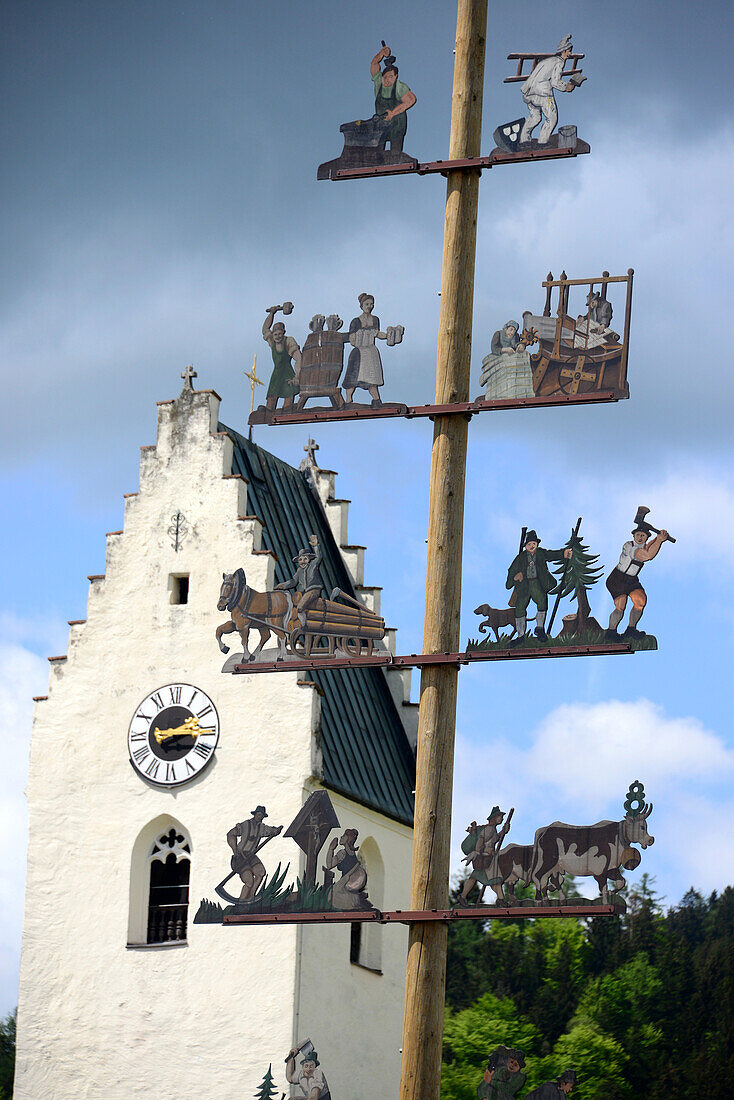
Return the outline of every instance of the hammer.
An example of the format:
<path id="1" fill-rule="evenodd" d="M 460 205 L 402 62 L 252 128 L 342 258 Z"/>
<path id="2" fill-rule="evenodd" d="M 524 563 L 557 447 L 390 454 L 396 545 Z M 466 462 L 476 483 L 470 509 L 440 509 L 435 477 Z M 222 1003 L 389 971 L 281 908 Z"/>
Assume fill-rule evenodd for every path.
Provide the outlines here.
<path id="1" fill-rule="evenodd" d="M 648 526 L 650 530 L 657 534 L 660 533 L 658 529 L 653 526 L 646 521 L 646 516 L 650 513 L 650 508 L 643 506 L 638 506 L 634 521 L 635 525 L 642 523 L 644 523 Z M 672 543 L 676 543 L 676 539 L 669 535 L 668 536 L 668 540 Z"/>

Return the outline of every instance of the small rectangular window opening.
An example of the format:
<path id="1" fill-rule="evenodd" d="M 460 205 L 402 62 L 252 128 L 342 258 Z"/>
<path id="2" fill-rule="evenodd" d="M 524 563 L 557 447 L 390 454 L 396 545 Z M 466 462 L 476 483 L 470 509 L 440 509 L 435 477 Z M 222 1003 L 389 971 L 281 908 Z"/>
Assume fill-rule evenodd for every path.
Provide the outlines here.
<path id="1" fill-rule="evenodd" d="M 170 603 L 176 605 L 188 604 L 189 590 L 189 574 L 184 575 L 172 575 L 170 579 L 171 596 Z"/>
<path id="2" fill-rule="evenodd" d="M 350 963 L 359 965 L 360 961 L 362 932 L 362 926 L 361 922 L 352 922 L 350 928 Z"/>

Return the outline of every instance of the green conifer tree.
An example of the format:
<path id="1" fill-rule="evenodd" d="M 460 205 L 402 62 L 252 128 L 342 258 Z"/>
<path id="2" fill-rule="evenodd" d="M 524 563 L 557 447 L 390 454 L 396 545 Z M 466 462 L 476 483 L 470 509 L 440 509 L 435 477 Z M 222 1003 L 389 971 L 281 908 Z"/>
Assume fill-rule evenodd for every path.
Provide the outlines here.
<path id="1" fill-rule="evenodd" d="M 569 538 L 566 543 L 564 549 L 570 548 L 572 552 L 571 558 L 554 567 L 554 572 L 559 580 L 561 598 L 572 593 L 577 602 L 577 611 L 575 617 L 564 620 L 564 632 L 574 634 L 583 634 L 590 630 L 601 630 L 597 621 L 590 616 L 590 608 L 587 592 L 603 575 L 604 569 L 595 568 L 599 556 L 590 554 L 588 547 L 578 535 Z"/>
<path id="2" fill-rule="evenodd" d="M 278 1090 L 274 1083 L 272 1071 L 272 1064 L 270 1064 L 266 1073 L 255 1095 L 255 1100 L 276 1100 Z"/>

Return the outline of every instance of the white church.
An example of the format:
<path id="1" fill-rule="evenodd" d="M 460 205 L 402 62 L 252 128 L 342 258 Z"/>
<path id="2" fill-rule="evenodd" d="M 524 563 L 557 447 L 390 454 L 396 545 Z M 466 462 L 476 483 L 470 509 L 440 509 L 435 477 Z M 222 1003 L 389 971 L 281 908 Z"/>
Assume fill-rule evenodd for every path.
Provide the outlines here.
<path id="1" fill-rule="evenodd" d="M 123 529 L 108 533 L 105 574 L 91 577 L 86 620 L 71 622 L 67 654 L 51 657 L 49 695 L 36 699 L 28 783 L 29 846 L 18 1016 L 15 1100 L 240 1099 L 254 1095 L 271 1063 L 278 1096 L 288 1092 L 284 1063 L 291 1048 L 310 1038 L 334 1100 L 368 1100 L 396 1095 L 399 1076 L 407 931 L 404 926 L 366 924 L 252 926 L 193 923 L 199 904 L 229 871 L 228 831 L 262 804 L 272 825 L 286 827 L 312 792 L 326 788 L 342 827 L 356 828 L 371 903 L 378 908 L 409 908 L 417 705 L 410 702 L 410 670 L 370 668 L 248 676 L 225 674 L 214 631 L 228 616 L 216 609 L 223 572 L 243 567 L 251 587 L 265 591 L 292 575 L 292 558 L 314 533 L 323 549 L 323 579 L 379 613 L 381 589 L 364 585 L 364 547 L 347 542 L 348 501 L 337 497 L 335 472 L 317 468 L 312 452 L 297 470 L 219 422 L 220 398 L 212 391 L 194 391 L 188 374 L 178 399 L 158 403 L 157 444 L 141 448 L 139 491 L 125 496 Z M 208 745 L 170 768 L 135 755 L 135 717 L 160 704 L 181 701 L 208 719 Z M 297 848 L 279 834 L 261 855 L 269 875 L 279 862 L 298 870 Z"/>

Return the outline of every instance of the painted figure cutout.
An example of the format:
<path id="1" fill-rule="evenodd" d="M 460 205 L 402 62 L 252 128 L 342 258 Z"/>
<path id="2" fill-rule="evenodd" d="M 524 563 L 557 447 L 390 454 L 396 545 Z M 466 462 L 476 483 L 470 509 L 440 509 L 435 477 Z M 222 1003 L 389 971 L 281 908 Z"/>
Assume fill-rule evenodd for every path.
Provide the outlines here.
<path id="1" fill-rule="evenodd" d="M 372 408 L 383 405 L 380 393 L 384 380 L 382 361 L 376 342 L 381 339 L 389 348 L 401 343 L 405 331 L 403 325 L 391 325 L 382 331 L 379 317 L 374 315 L 375 296 L 364 291 L 358 298 L 361 313 L 351 321 L 348 332 L 340 332 L 344 322 L 338 314 L 315 314 L 309 323 L 309 330 L 300 352 L 298 343 L 285 333 L 285 326 L 279 322 L 272 324 L 276 310 L 293 311 L 292 303 L 270 308 L 263 326 L 263 336 L 271 345 L 274 368 L 265 404 L 252 411 L 248 421 L 251 425 L 271 422 L 279 398 L 284 398 L 280 414 L 302 411 L 310 399 L 328 398 L 332 408 L 358 407 L 363 403 L 354 401 L 356 391 L 367 390 Z M 351 345 L 343 379 L 345 344 Z"/>
<path id="2" fill-rule="evenodd" d="M 534 636 L 545 640 L 548 636 L 544 628 L 549 593 L 555 590 L 557 582 L 548 568 L 548 562 L 558 563 L 571 558 L 571 548 L 556 550 L 543 549 L 540 545 L 540 538 L 534 530 L 529 530 L 521 542 L 521 548 L 508 570 L 506 588 L 512 590 L 510 605 L 515 605 L 515 628 L 517 636 L 509 643 L 512 647 L 522 643 L 526 630 L 528 605 L 532 601 L 536 607 Z"/>
<path id="3" fill-rule="evenodd" d="M 282 311 L 284 315 L 291 314 L 293 307 L 292 303 L 286 302 L 281 305 L 268 307 L 262 329 L 263 338 L 270 346 L 273 363 L 273 369 L 266 396 L 266 408 L 272 412 L 276 409 L 278 400 L 282 398 L 284 410 L 292 409 L 295 397 L 298 392 L 298 375 L 300 371 L 301 355 L 297 342 L 291 337 L 286 335 L 286 328 L 283 322 L 274 322 L 275 313 Z"/>
<path id="4" fill-rule="evenodd" d="M 605 572 L 598 564 L 598 555 L 592 554 L 580 535 L 580 517 L 564 547 L 557 550 L 544 550 L 537 530 L 523 528 L 518 552 L 507 570 L 505 588 L 511 591 L 507 607 L 499 608 L 483 602 L 473 612 L 483 618 L 478 627 L 480 635 L 490 632 L 485 640 L 468 639 L 467 651 L 481 651 L 521 647 L 538 648 L 623 642 L 635 649 L 657 649 L 657 640 L 636 628 L 647 598 L 637 577 L 644 563 L 655 556 L 665 538 L 671 539 L 667 532 L 658 532 L 656 539 L 648 540 L 649 533 L 657 531 L 643 520 L 649 509 L 641 509 L 638 513 L 633 541 L 625 544 L 620 562 L 607 578 L 607 587 L 615 602 L 607 631 L 591 613 L 589 592 Z M 561 600 L 567 597 L 574 599 L 576 606 L 573 611 L 562 616 L 561 629 L 553 632 Z M 634 604 L 629 626 L 621 636 L 616 629 L 623 616 L 628 596 Z M 511 628 L 509 634 L 500 633 L 506 626 Z M 531 604 L 536 614 L 529 614 Z M 531 634 L 530 623 L 536 624 Z"/>
<path id="5" fill-rule="evenodd" d="M 344 383 L 345 398 L 347 403 L 352 403 L 355 389 L 360 388 L 368 390 L 372 399 L 371 404 L 376 407 L 382 404 L 379 391 L 384 384 L 381 357 L 375 342 L 379 339 L 386 341 L 389 347 L 401 342 L 404 331 L 403 326 L 389 327 L 385 333 L 381 331 L 379 318 L 373 315 L 374 304 L 374 296 L 363 291 L 358 298 L 362 313 L 350 322 L 349 339 L 353 347 L 349 357 Z"/>
<path id="6" fill-rule="evenodd" d="M 325 875 L 325 885 L 332 885 L 332 902 L 336 910 L 351 910 L 369 908 L 365 887 L 367 882 L 367 873 L 358 856 L 356 845 L 358 834 L 357 829 L 347 829 L 340 838 L 332 838 L 324 867 Z M 334 883 L 334 867 L 338 870 L 341 877 Z"/>
<path id="7" fill-rule="evenodd" d="M 221 923 L 225 914 L 283 914 L 318 912 L 354 913 L 374 910 L 367 893 L 368 873 L 359 853 L 357 828 L 342 829 L 327 791 L 322 789 L 312 793 L 287 828 L 266 826 L 262 823 L 267 815 L 264 805 L 257 805 L 250 819 L 235 825 L 227 834 L 227 842 L 232 850 L 231 871 L 215 888 L 215 894 L 229 905 L 224 909 L 217 903 L 203 898 L 194 923 Z M 281 833 L 301 850 L 305 857 L 304 873 L 288 886 L 286 882 L 291 864 L 279 864 L 269 877 L 258 855 L 263 847 Z M 319 873 L 319 856 L 329 836 L 336 829 L 342 832 L 331 840 L 322 866 L 323 880 Z M 234 896 L 226 887 L 236 874 L 244 883 L 239 897 Z"/>
<path id="8" fill-rule="evenodd" d="M 576 65 L 576 61 L 583 59 L 584 55 L 574 53 L 570 34 L 563 37 L 552 54 L 535 53 L 509 54 L 508 59 L 518 60 L 517 72 L 504 82 L 521 82 L 521 92 L 527 115 L 497 127 L 493 135 L 498 146 L 494 153 L 526 152 L 531 149 L 565 148 L 574 149 L 578 142 L 576 126 L 568 125 L 559 128 L 558 134 L 554 134 L 558 119 L 558 108 L 554 93 L 571 93 L 587 79 Z M 525 61 L 531 62 L 530 72 L 524 71 Z M 540 124 L 537 137 L 532 136 Z M 566 69 L 568 61 L 572 67 Z"/>
<path id="9" fill-rule="evenodd" d="M 286 1078 L 295 1088 L 293 1096 L 309 1100 L 330 1100 L 330 1093 L 328 1084 L 316 1052 L 311 1041 L 307 1040 L 301 1044 L 291 1049 L 286 1059 Z M 295 1064 L 300 1055 L 300 1065 Z"/>
<path id="10" fill-rule="evenodd" d="M 486 826 L 479 828 L 474 821 L 467 828 L 468 836 L 461 845 L 472 868 L 456 907 L 464 906 L 475 884 L 480 886 L 478 904 L 482 905 L 486 886 L 491 886 L 500 906 L 528 904 L 515 894 L 518 885 L 535 892 L 535 905 L 551 904 L 549 894 L 561 891 L 566 876 L 593 877 L 599 889 L 601 904 L 615 904 L 621 911 L 626 908 L 621 892 L 627 887 L 622 871 L 635 869 L 641 861 L 640 853 L 633 844 L 645 849 L 655 843 L 646 826 L 653 807 L 646 803 L 643 784 L 636 780 L 630 785 L 624 804 L 625 816 L 619 821 L 601 821 L 589 826 L 570 825 L 557 821 L 537 830 L 532 845 L 512 844 L 502 847 L 514 811 L 510 811 L 502 832 L 497 835 L 497 826 L 504 816 L 498 806 L 493 807 Z M 568 904 L 562 891 L 558 900 L 553 900 L 552 904 Z M 572 904 L 583 904 L 583 899 L 574 898 Z"/>
<path id="11" fill-rule="evenodd" d="M 494 886 L 502 881 L 502 877 L 498 870 L 497 862 L 499 850 L 510 827 L 515 808 L 512 808 L 505 824 L 499 833 L 496 827 L 504 820 L 505 814 L 498 806 L 494 806 L 488 816 L 486 825 L 478 826 L 474 820 L 467 828 L 468 837 L 462 842 L 462 849 L 465 853 L 464 862 L 472 865 L 472 870 L 465 882 L 460 899 L 465 900 L 473 887 L 478 883 L 482 886 L 480 897 L 483 896 L 486 886 Z"/>
<path id="12" fill-rule="evenodd" d="M 487 1067 L 477 1088 L 477 1100 L 496 1100 L 519 1097 L 524 1087 L 528 1075 L 523 1072 L 526 1062 L 524 1053 L 520 1049 L 498 1046 L 488 1057 Z M 566 1069 L 554 1081 L 546 1083 L 528 1093 L 523 1093 L 523 1100 L 557 1100 L 561 1097 L 569 1095 L 577 1083 L 577 1075 L 574 1069 Z"/>
<path id="13" fill-rule="evenodd" d="M 635 516 L 635 525 L 632 531 L 633 539 L 624 543 L 618 564 L 611 572 L 606 581 L 606 586 L 614 601 L 614 608 L 610 616 L 608 630 L 604 633 L 607 640 L 616 641 L 619 637 L 618 628 L 624 616 L 628 598 L 632 605 L 627 629 L 623 632 L 622 637 L 638 640 L 646 637 L 645 632 L 639 630 L 637 626 L 647 603 L 647 595 L 639 579 L 639 575 L 645 563 L 654 559 L 665 541 L 676 542 L 666 530 L 653 528 L 645 519 L 651 509 L 640 505 Z"/>
<path id="14" fill-rule="evenodd" d="M 264 825 L 263 821 L 268 815 L 263 805 L 258 805 L 251 813 L 250 819 L 237 824 L 227 833 L 227 841 L 233 852 L 231 861 L 232 873 L 224 883 L 235 874 L 239 875 L 243 885 L 239 900 L 249 900 L 257 891 L 266 875 L 265 868 L 258 856 L 259 851 L 270 840 L 282 832 L 282 826 L 274 827 Z"/>
<path id="15" fill-rule="evenodd" d="M 542 285 L 547 290 L 543 314 L 523 311 L 521 324 L 510 319 L 493 335 L 489 354 L 483 358 L 479 381 L 486 400 L 529 399 L 536 397 L 569 397 L 610 391 L 615 398 L 628 398 L 627 369 L 633 271 L 629 269 L 626 276 L 610 276 L 608 270 L 591 279 L 569 279 L 564 271 L 557 281 L 550 272 Z M 611 298 L 615 296 L 620 332 L 611 326 L 616 308 Z"/>
<path id="16" fill-rule="evenodd" d="M 229 658 L 221 671 L 230 672 L 239 663 L 263 661 L 291 661 L 314 658 L 358 657 L 372 654 L 376 643 L 385 637 L 385 621 L 342 590 L 335 587 L 327 600 L 323 595 L 323 584 L 319 569 L 322 558 L 317 536 L 311 535 L 308 548 L 301 548 L 292 560 L 296 568 L 290 579 L 277 585 L 272 592 L 261 592 L 249 587 L 243 567 L 223 575 L 217 610 L 230 612 L 230 619 L 216 628 L 216 639 L 222 654 L 230 653 L 222 638 L 225 634 L 238 633 L 242 643 L 242 653 Z M 248 643 L 251 628 L 259 632 L 260 642 L 251 654 Z M 274 636 L 278 648 L 265 650 L 265 645 Z"/>
<path id="17" fill-rule="evenodd" d="M 329 179 L 340 169 L 384 166 L 405 163 L 417 164 L 416 159 L 404 154 L 403 147 L 407 126 L 407 113 L 417 102 L 416 94 L 400 79 L 395 57 L 383 40 L 381 47 L 370 61 L 370 72 L 374 93 L 374 113 L 372 118 L 345 123 L 339 128 L 344 137 L 344 148 L 340 156 L 319 166 L 317 179 Z"/>
<path id="18" fill-rule="evenodd" d="M 568 1068 L 552 1081 L 546 1082 L 525 1095 L 524 1100 L 558 1100 L 562 1097 L 570 1095 L 578 1082 L 578 1077 L 576 1071 Z"/>

